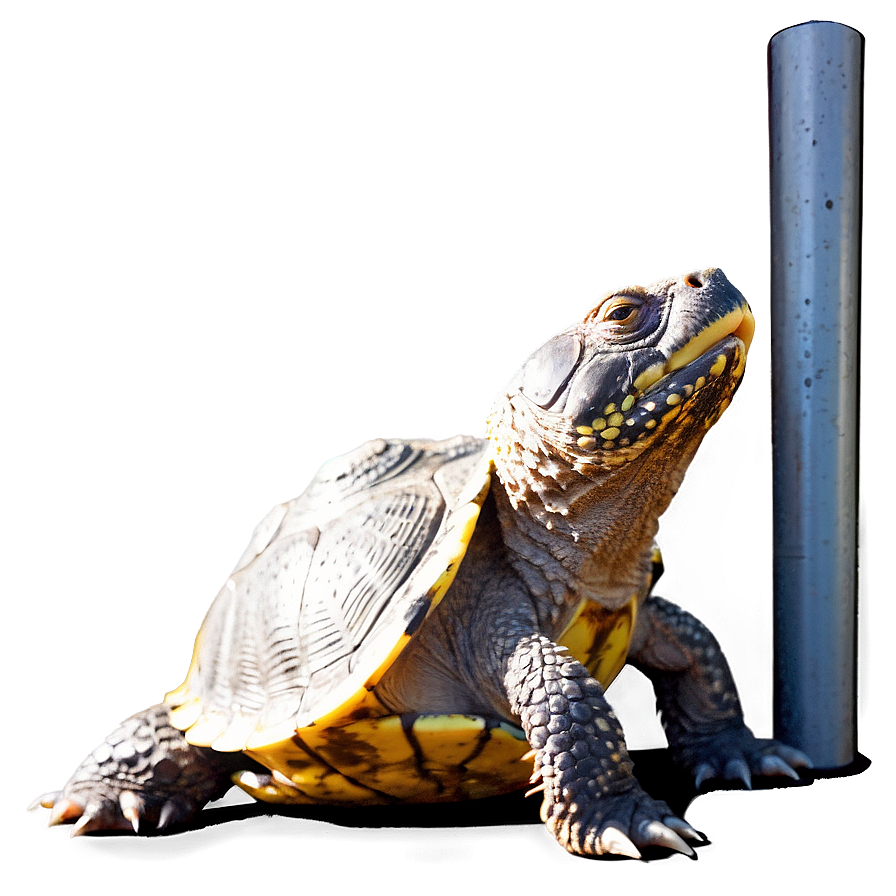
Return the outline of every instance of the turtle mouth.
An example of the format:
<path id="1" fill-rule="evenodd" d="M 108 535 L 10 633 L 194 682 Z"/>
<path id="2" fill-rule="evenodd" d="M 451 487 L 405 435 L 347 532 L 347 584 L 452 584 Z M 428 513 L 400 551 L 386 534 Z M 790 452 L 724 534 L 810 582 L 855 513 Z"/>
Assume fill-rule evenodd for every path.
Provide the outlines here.
<path id="1" fill-rule="evenodd" d="M 714 321 L 662 363 L 653 365 L 634 379 L 633 390 L 617 402 L 610 402 L 590 420 L 575 426 L 575 440 L 578 448 L 587 452 L 623 448 L 645 441 L 673 421 L 687 416 L 698 401 L 709 393 L 711 397 L 703 404 L 701 417 L 707 430 L 727 407 L 742 376 L 755 327 L 754 319 L 748 307 L 743 306 Z"/>

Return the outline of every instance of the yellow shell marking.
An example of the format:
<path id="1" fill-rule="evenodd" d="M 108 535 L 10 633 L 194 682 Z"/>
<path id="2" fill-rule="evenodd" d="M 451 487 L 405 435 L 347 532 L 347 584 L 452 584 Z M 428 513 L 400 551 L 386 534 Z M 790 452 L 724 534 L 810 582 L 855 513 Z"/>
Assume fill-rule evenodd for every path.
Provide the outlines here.
<path id="1" fill-rule="evenodd" d="M 618 427 L 622 424 L 624 420 L 624 414 L 617 412 L 612 414 L 608 417 L 607 422 L 610 427 Z"/>
<path id="2" fill-rule="evenodd" d="M 601 437 L 609 441 L 613 440 L 619 435 L 620 431 L 617 427 L 610 427 L 605 429 L 601 433 Z"/>
<path id="3" fill-rule="evenodd" d="M 329 728 L 313 726 L 300 730 L 294 738 L 248 752 L 251 757 L 286 778 L 264 788 L 255 776 L 243 774 L 235 775 L 235 783 L 260 800 L 283 803 L 321 803 L 382 804 L 398 801 L 435 802 L 478 798 L 517 790 L 527 786 L 532 766 L 519 761 L 530 749 L 521 729 L 508 723 L 477 716 L 452 715 L 390 715 L 356 721 Z"/>
<path id="4" fill-rule="evenodd" d="M 622 403 L 621 408 L 622 412 L 626 412 L 631 409 L 635 402 L 635 395 L 628 395 Z"/>
<path id="5" fill-rule="evenodd" d="M 721 375 L 727 364 L 727 357 L 723 354 L 718 355 L 709 372 L 711 376 L 717 377 Z"/>

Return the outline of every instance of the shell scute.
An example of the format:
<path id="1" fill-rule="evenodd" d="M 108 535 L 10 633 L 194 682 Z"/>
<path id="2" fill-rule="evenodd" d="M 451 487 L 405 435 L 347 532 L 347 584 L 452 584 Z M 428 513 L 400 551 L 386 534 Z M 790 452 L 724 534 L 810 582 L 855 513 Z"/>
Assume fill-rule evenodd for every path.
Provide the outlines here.
<path id="1" fill-rule="evenodd" d="M 203 621 L 186 681 L 167 695 L 174 725 L 183 729 L 190 744 L 235 752 L 286 740 L 298 729 L 327 718 L 327 725 L 347 719 L 368 701 L 368 693 L 449 588 L 473 532 L 490 483 L 491 468 L 484 440 L 459 437 L 441 442 L 376 440 L 326 464 L 300 497 L 276 507 L 256 528 L 249 545 Z"/>

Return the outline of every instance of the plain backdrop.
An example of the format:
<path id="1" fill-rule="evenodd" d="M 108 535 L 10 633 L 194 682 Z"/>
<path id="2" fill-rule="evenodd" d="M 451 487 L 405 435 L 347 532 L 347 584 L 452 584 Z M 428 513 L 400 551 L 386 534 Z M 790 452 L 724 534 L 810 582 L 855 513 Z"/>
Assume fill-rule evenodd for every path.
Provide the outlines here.
<path id="1" fill-rule="evenodd" d="M 879 2 L 681 3 L 8 3 L 0 11 L 0 380 L 2 384 L 3 752 L 2 842 L 8 867 L 30 868 L 33 893 L 76 881 L 143 894 L 174 884 L 209 893 L 327 881 L 344 889 L 385 879 L 428 888 L 519 886 L 689 887 L 789 885 L 830 892 L 879 859 L 892 793 L 893 744 L 888 655 L 893 629 L 892 302 L 892 12 Z M 539 826 L 364 830 L 300 820 L 259 818 L 154 841 L 69 838 L 23 808 L 37 794 L 60 787 L 82 756 L 120 720 L 181 682 L 201 618 L 257 523 L 273 504 L 298 494 L 322 461 L 370 437 L 480 433 L 492 399 L 531 350 L 587 311 L 607 289 L 719 265 L 752 303 L 758 325 L 743 389 L 702 449 L 660 531 L 667 569 L 661 592 L 699 614 L 721 639 L 739 682 L 748 719 L 758 734 L 771 734 L 771 494 L 766 44 L 777 30 L 815 17 L 844 21 L 867 36 L 862 384 L 860 749 L 875 763 L 865 775 L 784 791 L 699 797 L 687 817 L 714 840 L 698 861 L 592 863 L 567 857 Z M 649 688 L 627 674 L 610 692 L 634 748 L 662 745 Z"/>

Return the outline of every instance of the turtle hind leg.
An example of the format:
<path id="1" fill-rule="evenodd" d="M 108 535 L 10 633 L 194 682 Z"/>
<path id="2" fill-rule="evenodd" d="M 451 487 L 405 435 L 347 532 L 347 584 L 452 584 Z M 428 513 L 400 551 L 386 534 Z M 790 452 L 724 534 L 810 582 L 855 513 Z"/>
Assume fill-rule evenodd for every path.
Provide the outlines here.
<path id="1" fill-rule="evenodd" d="M 230 775 L 234 768 L 229 754 L 220 754 L 188 744 L 182 732 L 172 727 L 169 721 L 169 706 L 157 705 L 129 717 L 85 758 L 61 791 L 40 797 L 34 804 L 51 809 L 49 824 L 73 823 L 72 836 L 89 833 L 118 831 L 145 834 L 156 833 L 188 823 L 206 803 L 223 795 L 231 785 Z"/>

